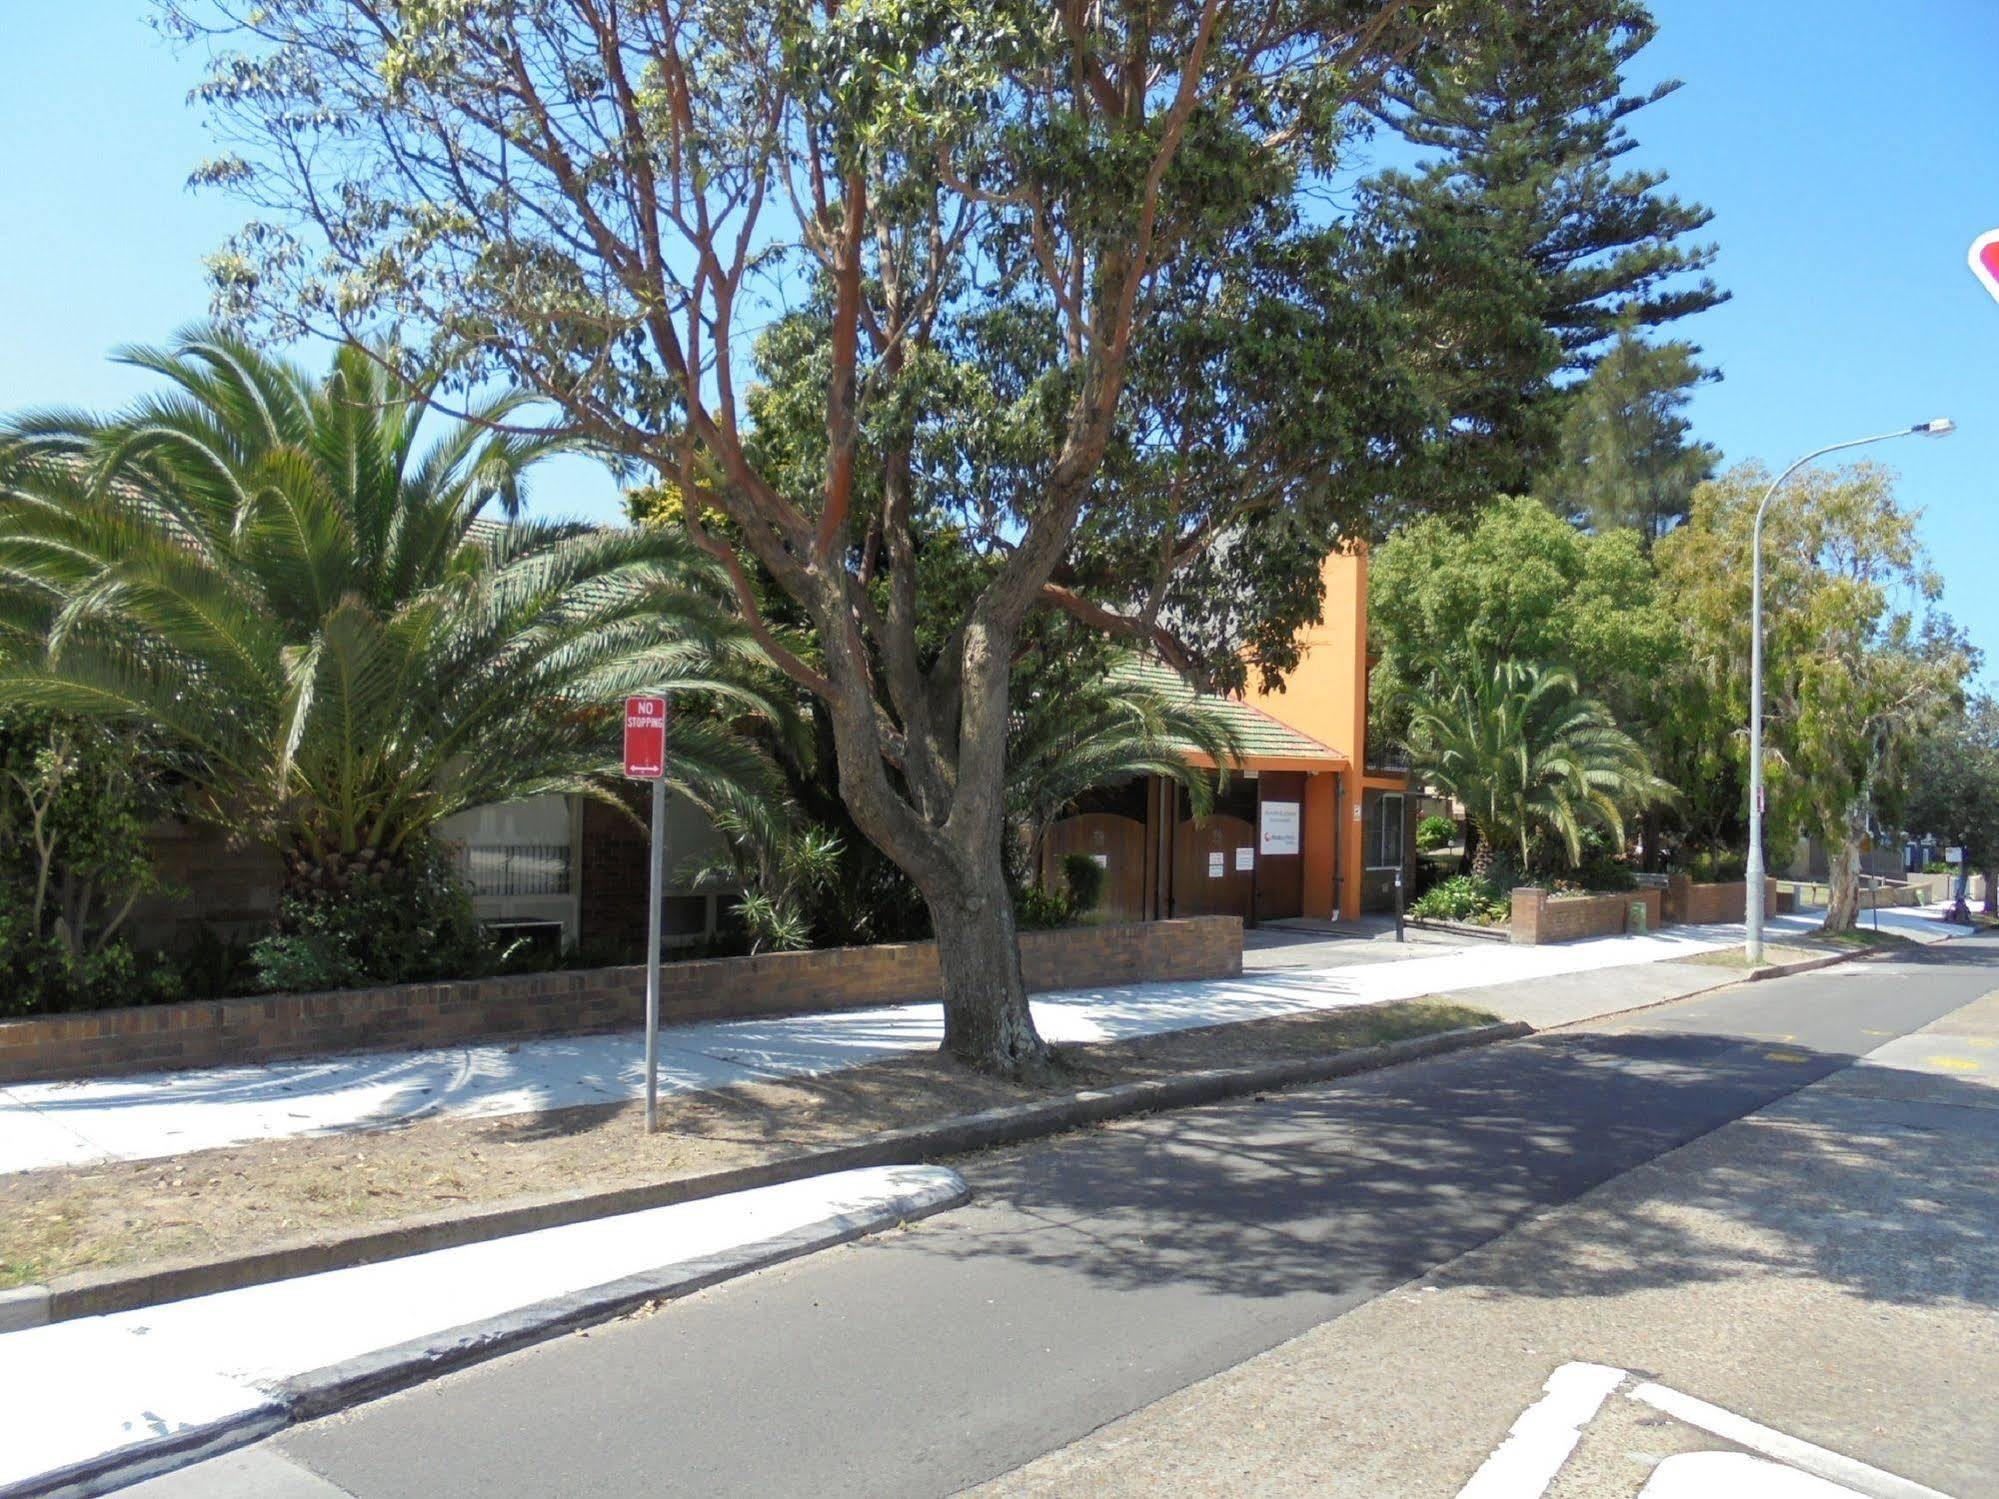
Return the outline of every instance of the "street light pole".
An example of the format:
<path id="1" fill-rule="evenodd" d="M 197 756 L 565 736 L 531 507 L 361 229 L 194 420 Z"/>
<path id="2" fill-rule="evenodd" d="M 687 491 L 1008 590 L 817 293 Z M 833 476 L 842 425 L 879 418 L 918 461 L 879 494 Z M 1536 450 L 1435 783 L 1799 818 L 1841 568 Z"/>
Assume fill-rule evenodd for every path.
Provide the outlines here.
<path id="1" fill-rule="evenodd" d="M 1752 534 L 1752 557 L 1749 834 L 1745 895 L 1746 959 L 1751 967 L 1762 960 L 1766 872 L 1763 841 L 1762 688 L 1762 535 L 1766 509 L 1785 481 L 1800 468 L 1830 453 L 1912 435 L 1944 436 L 1954 431 L 1954 423 L 1946 417 L 1900 429 L 1828 445 L 1805 455 L 1786 468 L 1767 489 L 1755 513 Z"/>

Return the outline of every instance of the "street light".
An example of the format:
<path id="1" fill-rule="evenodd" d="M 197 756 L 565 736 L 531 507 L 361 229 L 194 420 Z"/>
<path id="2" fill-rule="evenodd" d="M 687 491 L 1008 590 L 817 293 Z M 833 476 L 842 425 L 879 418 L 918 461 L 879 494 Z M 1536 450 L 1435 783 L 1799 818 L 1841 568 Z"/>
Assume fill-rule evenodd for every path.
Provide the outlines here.
<path id="1" fill-rule="evenodd" d="M 1912 435 L 1946 436 L 1956 429 L 1950 418 L 1939 418 L 1893 431 L 1828 445 L 1805 455 L 1785 469 L 1769 487 L 1755 512 L 1752 540 L 1752 642 L 1750 728 L 1750 821 L 1745 900 L 1747 936 L 1745 957 L 1751 967 L 1762 960 L 1763 942 L 1765 869 L 1762 827 L 1764 804 L 1762 764 L 1762 588 L 1761 539 L 1766 508 L 1786 479 L 1807 464 L 1830 453 Z"/>

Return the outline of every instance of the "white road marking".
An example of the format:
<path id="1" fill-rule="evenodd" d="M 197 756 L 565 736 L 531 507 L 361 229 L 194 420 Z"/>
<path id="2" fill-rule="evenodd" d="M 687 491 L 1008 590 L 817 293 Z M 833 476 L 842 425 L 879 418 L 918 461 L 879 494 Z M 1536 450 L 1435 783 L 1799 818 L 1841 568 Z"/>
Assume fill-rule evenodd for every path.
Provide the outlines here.
<path id="1" fill-rule="evenodd" d="M 1761 1425 L 1719 1407 L 1649 1381 L 1629 1391 L 1629 1397 L 1730 1442 L 1875 1499 L 1949 1499 L 1937 1491 Z"/>
<path id="2" fill-rule="evenodd" d="M 1750 1454 L 1730 1452 L 1703 1452 L 1674 1455 L 1658 1465 L 1640 1493 L 1637 1499 L 1844 1499 L 1857 1491 Z"/>
<path id="3" fill-rule="evenodd" d="M 1458 1499 L 1539 1499 L 1576 1446 L 1582 1429 L 1626 1376 L 1624 1369 L 1588 1363 L 1568 1363 L 1555 1370 L 1543 1386 L 1545 1394 L 1516 1419 L 1507 1436 L 1460 1491 Z"/>

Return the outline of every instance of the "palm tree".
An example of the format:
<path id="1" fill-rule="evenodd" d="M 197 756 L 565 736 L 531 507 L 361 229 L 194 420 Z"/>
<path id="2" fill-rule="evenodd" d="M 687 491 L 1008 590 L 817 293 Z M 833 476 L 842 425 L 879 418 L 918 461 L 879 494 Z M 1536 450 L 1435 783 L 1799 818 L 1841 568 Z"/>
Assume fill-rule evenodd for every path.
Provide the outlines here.
<path id="1" fill-rule="evenodd" d="M 1429 784 L 1462 802 L 1480 841 L 1474 872 L 1488 875 L 1494 855 L 1503 848 L 1527 867 L 1538 839 L 1551 837 L 1563 847 L 1572 866 L 1580 861 L 1585 830 L 1600 825 L 1621 845 L 1624 840 L 1624 812 L 1675 798 L 1675 790 L 1654 774 L 1642 748 L 1618 726 L 1601 702 L 1581 696 L 1574 675 L 1565 669 L 1507 659 L 1488 672 L 1479 669 L 1445 693 L 1415 702 L 1408 731 L 1414 769 Z"/>
<path id="2" fill-rule="evenodd" d="M 184 757 L 205 814 L 279 847 L 294 896 L 341 890 L 356 875 L 405 867 L 440 820 L 468 808 L 551 792 L 612 796 L 617 701 L 628 692 L 672 692 L 678 701 L 671 766 L 677 785 L 703 803 L 754 818 L 768 784 L 768 762 L 723 716 L 777 712 L 753 687 L 755 650 L 724 610 L 710 564 L 670 529 L 608 530 L 517 519 L 525 476 L 560 444 L 504 430 L 525 400 L 505 394 L 421 444 L 433 390 L 404 381 L 362 347 L 343 347 L 320 380 L 222 333 L 201 333 L 122 357 L 163 377 L 170 389 L 109 421 L 61 413 L 21 419 L 0 436 L 0 701 L 147 727 Z"/>
<path id="3" fill-rule="evenodd" d="M 1038 866 L 1040 847 L 1049 827 L 1072 802 L 1089 790 L 1146 775 L 1160 776 L 1185 787 L 1197 813 L 1206 812 L 1215 788 L 1209 772 L 1189 760 L 1190 751 L 1213 761 L 1224 780 L 1242 749 L 1229 719 L 1213 700 L 1197 693 L 1171 668 L 1149 659 L 1121 652 L 1088 681 L 1058 677 L 1051 683 L 1026 682 L 1015 691 L 1007 763 L 1009 814 L 1023 835 L 1030 871 Z"/>

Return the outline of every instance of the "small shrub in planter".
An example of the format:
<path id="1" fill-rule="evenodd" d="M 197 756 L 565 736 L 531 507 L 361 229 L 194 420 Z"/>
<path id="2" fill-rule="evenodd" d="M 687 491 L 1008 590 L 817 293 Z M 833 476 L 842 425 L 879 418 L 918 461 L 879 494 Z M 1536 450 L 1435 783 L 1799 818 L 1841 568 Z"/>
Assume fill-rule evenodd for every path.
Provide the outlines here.
<path id="1" fill-rule="evenodd" d="M 1456 875 L 1439 883 L 1423 894 L 1410 909 L 1409 914 L 1419 919 L 1462 921 L 1483 925 L 1499 924 L 1510 918 L 1510 904 L 1492 885 L 1472 875 Z"/>
<path id="2" fill-rule="evenodd" d="M 1028 886 L 1015 892 L 1014 900 L 1016 929 L 1021 931 L 1046 930 L 1072 925 L 1076 914 L 1069 896 L 1065 893 L 1047 891 L 1037 886 Z"/>
<path id="3" fill-rule="evenodd" d="M 1452 819 L 1438 814 L 1433 814 L 1425 817 L 1418 823 L 1415 836 L 1418 850 L 1426 853 L 1449 846 L 1457 841 L 1458 827 Z"/>

